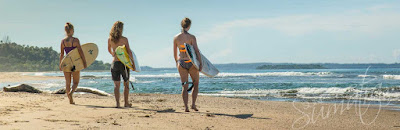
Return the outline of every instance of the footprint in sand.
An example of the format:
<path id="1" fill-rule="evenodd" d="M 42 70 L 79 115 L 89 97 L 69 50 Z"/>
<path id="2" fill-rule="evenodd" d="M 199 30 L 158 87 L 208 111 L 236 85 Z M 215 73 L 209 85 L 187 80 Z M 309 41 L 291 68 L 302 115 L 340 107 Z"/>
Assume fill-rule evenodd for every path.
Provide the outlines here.
<path id="1" fill-rule="evenodd" d="M 65 120 L 51 119 L 42 119 L 42 120 L 50 122 L 78 122 L 80 121 L 72 120 Z M 38 119 L 40 119 L 39 117 Z"/>
<path id="2" fill-rule="evenodd" d="M 142 116 L 138 116 L 138 117 L 142 117 L 149 118 L 153 115 L 146 115 Z"/>
<path id="3" fill-rule="evenodd" d="M 110 124 L 114 125 L 118 125 L 121 126 L 121 124 L 118 124 L 116 121 L 115 119 L 113 123 Z"/>
<path id="4" fill-rule="evenodd" d="M 15 120 L 14 123 L 26 123 L 30 121 L 21 121 Z"/>
<path id="5" fill-rule="evenodd" d="M 9 125 L 7 124 L 9 123 L 5 122 L 0 121 L 0 125 Z"/>

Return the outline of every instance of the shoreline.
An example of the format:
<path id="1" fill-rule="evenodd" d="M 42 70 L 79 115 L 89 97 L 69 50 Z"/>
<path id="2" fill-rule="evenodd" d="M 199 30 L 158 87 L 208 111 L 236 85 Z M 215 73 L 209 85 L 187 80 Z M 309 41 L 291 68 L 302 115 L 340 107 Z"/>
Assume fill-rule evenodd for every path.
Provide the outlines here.
<path id="1" fill-rule="evenodd" d="M 5 87 L 7 87 L 7 83 L 13 84 L 14 83 L 20 84 L 23 83 L 30 84 L 29 81 L 54 80 L 64 80 L 64 76 L 51 76 L 37 75 L 33 75 L 31 74 L 42 73 L 53 73 L 57 71 L 48 71 L 46 72 L 0 72 L 0 84 L 4 83 L 3 84 L 0 88 Z M 329 103 L 340 103 L 339 100 L 345 102 L 353 100 L 358 101 L 365 101 L 362 99 L 346 99 L 340 98 L 334 99 L 317 99 L 297 98 L 293 98 L 289 96 L 290 97 L 276 97 L 272 96 L 268 97 L 257 98 L 257 96 L 248 96 L 250 97 L 242 96 L 228 96 L 214 95 L 206 93 L 199 93 L 199 95 L 205 96 L 220 97 L 235 98 L 252 100 L 269 101 L 290 102 L 297 100 L 299 100 L 295 102 L 308 102 Z M 399 106 L 400 108 L 400 101 L 392 100 L 381 100 L 383 101 L 375 100 L 365 100 L 367 104 L 376 105 L 374 102 L 386 102 L 393 103 L 385 106 L 395 105 L 393 106 Z M 81 75 L 81 79 L 90 79 L 94 77 L 96 77 L 92 75 Z M 48 92 L 53 92 L 48 90 L 43 90 L 43 91 Z M 151 93 L 141 93 L 144 94 L 153 94 Z M 24 79 L 24 82 L 21 81 L 21 79 Z M 92 72 L 96 72 L 98 71 L 94 71 Z M 114 93 L 110 93 L 108 94 L 112 94 Z M 3 82 L 6 81 L 8 82 Z"/>
<path id="2" fill-rule="evenodd" d="M 314 129 L 321 129 L 325 128 L 332 129 L 363 129 L 392 129 L 400 127 L 400 123 L 398 119 L 400 112 L 395 110 L 380 109 L 375 105 L 371 106 L 363 105 L 359 107 L 355 105 L 347 106 L 348 104 L 332 104 L 297 102 L 266 101 L 234 98 L 221 97 L 199 96 L 197 101 L 200 112 L 185 112 L 180 94 L 130 94 L 129 100 L 133 107 L 131 108 L 115 108 L 115 100 L 113 96 L 99 96 L 91 94 L 74 94 L 76 105 L 72 105 L 68 104 L 68 98 L 62 94 L 37 94 L 18 92 L 0 92 L 0 99 L 2 99 L 0 106 L 0 129 L 112 129 L 222 129 L 291 129 L 295 128 Z M 360 111 L 365 114 L 361 115 L 357 112 Z"/>
<path id="3" fill-rule="evenodd" d="M 21 80 L 26 81 L 34 81 L 43 80 L 60 79 L 64 79 L 64 77 L 50 76 L 45 76 L 31 75 L 27 75 L 25 74 L 32 73 L 36 73 L 34 72 L 0 72 L 0 83 L 21 82 Z M 1 87 L 3 87 L 2 85 Z"/>

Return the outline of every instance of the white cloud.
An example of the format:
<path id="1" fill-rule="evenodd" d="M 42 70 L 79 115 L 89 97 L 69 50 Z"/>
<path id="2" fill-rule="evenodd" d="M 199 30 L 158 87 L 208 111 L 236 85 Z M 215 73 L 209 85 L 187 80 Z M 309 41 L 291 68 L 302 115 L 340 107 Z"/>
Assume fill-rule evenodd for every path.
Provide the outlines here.
<path id="1" fill-rule="evenodd" d="M 396 7 L 393 5 L 386 4 L 382 4 L 380 5 L 376 5 L 368 8 L 365 10 L 377 12 L 375 11 L 381 11 L 387 9 L 392 9 Z"/>
<path id="2" fill-rule="evenodd" d="M 244 27 L 249 28 L 254 27 L 277 30 L 286 34 L 289 36 L 293 36 L 304 35 L 318 31 L 339 32 L 348 31 L 352 31 L 364 33 L 372 33 L 384 31 L 389 27 L 393 27 L 400 28 L 400 13 L 383 13 L 381 14 L 354 14 L 332 15 L 302 15 L 284 16 L 273 18 L 236 20 L 219 25 L 208 31 L 199 36 L 200 38 L 207 39 L 202 42 L 207 42 L 213 39 L 220 38 L 231 35 L 233 33 L 229 31 L 235 28 L 240 28 Z"/>
<path id="3" fill-rule="evenodd" d="M 207 31 L 201 32 L 197 39 L 201 45 L 210 48 L 214 47 L 223 48 L 214 53 L 210 59 L 221 60 L 228 58 L 226 54 L 231 53 L 235 50 L 232 47 L 236 45 L 227 46 L 224 44 L 232 42 L 226 41 L 227 38 L 237 37 L 241 37 L 241 32 L 235 30 L 244 28 L 251 29 L 261 29 L 278 31 L 285 35 L 289 38 L 309 35 L 311 34 L 327 32 L 344 33 L 348 32 L 355 34 L 373 37 L 386 32 L 400 29 L 400 13 L 393 11 L 388 11 L 384 9 L 394 8 L 390 5 L 379 5 L 357 11 L 352 10 L 347 12 L 326 15 L 320 14 L 312 14 L 294 15 L 275 17 L 236 20 L 215 25 L 214 27 Z M 215 44 L 225 40 L 227 43 L 221 43 L 222 45 Z M 371 59 L 370 55 L 367 59 Z"/>

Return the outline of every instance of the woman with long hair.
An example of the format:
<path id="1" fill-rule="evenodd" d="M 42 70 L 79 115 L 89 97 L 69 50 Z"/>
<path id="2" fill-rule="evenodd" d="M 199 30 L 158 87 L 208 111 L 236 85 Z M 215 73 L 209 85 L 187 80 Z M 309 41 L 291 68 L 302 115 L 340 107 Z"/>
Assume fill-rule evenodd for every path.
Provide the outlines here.
<path id="1" fill-rule="evenodd" d="M 120 106 L 120 101 L 119 103 L 120 97 L 120 84 L 121 76 L 123 77 L 124 83 L 124 97 L 125 107 L 131 107 L 131 105 L 128 100 L 129 92 L 129 68 L 124 65 L 115 55 L 115 51 L 118 46 L 123 46 L 124 44 L 127 49 L 128 55 L 132 58 L 133 58 L 131 49 L 130 48 L 128 40 L 126 37 L 122 36 L 123 28 L 124 24 L 120 21 L 116 21 L 112 27 L 108 41 L 108 49 L 109 53 L 113 56 L 113 61 L 111 65 L 111 69 L 112 79 L 114 82 L 115 87 L 114 88 L 114 93 L 116 101 L 116 107 L 119 108 Z"/>

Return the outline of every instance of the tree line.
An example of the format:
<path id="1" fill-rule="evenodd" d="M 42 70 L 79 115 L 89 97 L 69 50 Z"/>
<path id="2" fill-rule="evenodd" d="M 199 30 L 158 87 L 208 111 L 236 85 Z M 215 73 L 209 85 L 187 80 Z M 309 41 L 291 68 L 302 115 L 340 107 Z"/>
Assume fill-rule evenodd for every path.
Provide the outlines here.
<path id="1" fill-rule="evenodd" d="M 0 71 L 5 72 L 18 71 L 22 72 L 43 71 L 59 71 L 59 59 L 60 53 L 56 52 L 52 47 L 41 47 L 25 45 L 20 45 L 13 42 L 8 39 L 0 41 Z M 104 63 L 101 61 L 96 60 L 87 68 L 84 70 L 107 70 L 111 67 L 109 63 Z"/>

